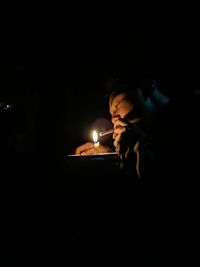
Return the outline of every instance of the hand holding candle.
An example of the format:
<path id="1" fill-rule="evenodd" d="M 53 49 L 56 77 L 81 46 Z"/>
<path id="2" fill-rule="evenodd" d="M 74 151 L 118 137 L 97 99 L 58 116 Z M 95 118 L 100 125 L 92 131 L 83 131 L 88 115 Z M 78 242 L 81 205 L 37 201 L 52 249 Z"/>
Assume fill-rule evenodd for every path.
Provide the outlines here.
<path id="1" fill-rule="evenodd" d="M 92 133 L 93 135 L 93 142 L 87 142 L 83 144 L 76 148 L 75 153 L 75 155 L 80 155 L 84 156 L 91 155 L 95 155 L 104 153 L 112 153 L 114 152 L 109 146 L 105 145 L 101 145 L 98 141 L 98 135 L 97 131 L 94 130 Z"/>

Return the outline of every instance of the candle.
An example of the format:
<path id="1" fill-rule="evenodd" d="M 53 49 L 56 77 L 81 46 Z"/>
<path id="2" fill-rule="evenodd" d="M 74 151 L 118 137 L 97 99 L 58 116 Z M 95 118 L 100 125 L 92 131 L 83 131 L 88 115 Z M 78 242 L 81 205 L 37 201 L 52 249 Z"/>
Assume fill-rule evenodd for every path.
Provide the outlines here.
<path id="1" fill-rule="evenodd" d="M 94 130 L 93 133 L 94 148 L 94 154 L 97 154 L 98 152 L 99 145 L 97 132 Z"/>

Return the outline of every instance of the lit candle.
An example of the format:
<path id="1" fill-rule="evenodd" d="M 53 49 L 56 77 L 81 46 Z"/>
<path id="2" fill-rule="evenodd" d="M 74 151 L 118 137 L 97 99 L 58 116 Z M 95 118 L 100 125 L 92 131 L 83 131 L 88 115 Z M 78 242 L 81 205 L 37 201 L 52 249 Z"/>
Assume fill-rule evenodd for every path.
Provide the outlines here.
<path id="1" fill-rule="evenodd" d="M 94 152 L 96 155 L 98 152 L 99 145 L 97 132 L 94 130 L 93 133 L 94 148 L 95 151 Z"/>

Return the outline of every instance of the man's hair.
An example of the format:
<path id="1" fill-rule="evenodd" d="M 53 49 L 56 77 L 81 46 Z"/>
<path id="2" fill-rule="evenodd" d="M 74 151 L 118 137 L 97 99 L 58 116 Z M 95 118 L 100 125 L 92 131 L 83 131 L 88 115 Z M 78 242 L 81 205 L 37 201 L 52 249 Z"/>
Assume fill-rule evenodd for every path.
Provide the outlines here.
<path id="1" fill-rule="evenodd" d="M 123 80 L 119 78 L 111 78 L 107 81 L 106 88 L 106 96 L 108 97 L 112 96 L 113 98 L 117 95 L 123 93 L 128 93 L 128 94 L 132 92 L 136 89 L 135 85 L 134 85 L 128 80 Z"/>
<path id="2" fill-rule="evenodd" d="M 146 74 L 144 73 L 126 73 L 123 75 L 117 75 L 119 76 L 114 75 L 110 77 L 107 81 L 106 86 L 106 97 L 110 98 L 110 97 L 114 98 L 117 94 L 125 93 L 131 96 L 136 96 L 137 89 L 140 88 L 143 94 L 144 98 L 146 98 L 151 95 L 154 89 L 153 87 L 153 83 L 154 79 Z"/>

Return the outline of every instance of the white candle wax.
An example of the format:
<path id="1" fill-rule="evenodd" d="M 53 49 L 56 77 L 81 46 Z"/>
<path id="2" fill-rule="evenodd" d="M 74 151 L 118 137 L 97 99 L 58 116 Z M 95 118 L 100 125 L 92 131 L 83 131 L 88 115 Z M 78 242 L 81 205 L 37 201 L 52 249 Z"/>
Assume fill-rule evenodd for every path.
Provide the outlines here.
<path id="1" fill-rule="evenodd" d="M 95 142 L 94 145 L 94 153 L 97 154 L 98 153 L 99 143 L 100 142 Z"/>

